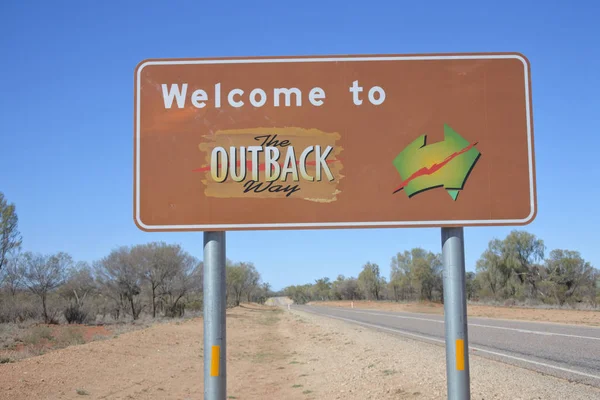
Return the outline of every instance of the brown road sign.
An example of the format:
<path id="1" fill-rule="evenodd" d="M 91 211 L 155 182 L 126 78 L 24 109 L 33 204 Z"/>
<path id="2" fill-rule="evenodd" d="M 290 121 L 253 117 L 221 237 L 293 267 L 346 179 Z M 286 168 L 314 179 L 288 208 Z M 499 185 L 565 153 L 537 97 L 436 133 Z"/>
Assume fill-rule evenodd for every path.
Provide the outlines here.
<path id="1" fill-rule="evenodd" d="M 412 55 L 144 60 L 135 69 L 134 134 L 134 220 L 141 230 L 155 231 L 391 227 L 506 225 L 525 225 L 536 216 L 536 200 L 530 66 L 525 57 L 517 53 Z"/>

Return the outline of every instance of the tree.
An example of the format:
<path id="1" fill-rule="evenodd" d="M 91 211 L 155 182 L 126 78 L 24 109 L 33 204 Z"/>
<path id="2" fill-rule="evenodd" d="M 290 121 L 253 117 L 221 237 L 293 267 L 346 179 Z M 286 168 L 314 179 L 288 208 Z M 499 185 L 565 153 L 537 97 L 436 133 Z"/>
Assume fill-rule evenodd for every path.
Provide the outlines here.
<path id="1" fill-rule="evenodd" d="M 182 300 L 188 292 L 199 286 L 201 276 L 198 272 L 202 270 L 202 265 L 198 268 L 199 264 L 198 260 L 186 252 L 180 250 L 176 258 L 176 263 L 173 264 L 173 274 L 166 275 L 159 286 L 160 292 L 160 298 L 165 306 L 165 316 L 172 317 L 180 317 L 184 315 L 185 309 L 185 304 Z"/>
<path id="2" fill-rule="evenodd" d="M 257 290 L 257 302 L 260 304 L 264 304 L 269 297 L 273 297 L 275 295 L 274 294 L 271 289 L 271 285 L 269 283 L 265 282 L 260 285 L 259 286 Z"/>
<path id="3" fill-rule="evenodd" d="M 345 279 L 344 275 L 340 274 L 339 274 L 335 281 L 334 280 L 331 284 L 331 297 L 335 300 L 340 300 L 344 299 L 343 295 L 342 294 L 342 289 Z"/>
<path id="4" fill-rule="evenodd" d="M 362 298 L 359 287 L 357 278 L 353 277 L 348 277 L 344 282 L 341 289 L 342 290 L 342 294 L 346 300 L 358 300 Z"/>
<path id="5" fill-rule="evenodd" d="M 403 269 L 401 263 L 400 265 L 402 255 L 399 253 L 392 258 L 390 265 L 390 280 L 389 284 L 390 288 L 393 293 L 394 299 L 397 303 L 401 298 L 404 299 L 405 297 L 403 289 L 408 281 L 406 273 Z"/>
<path id="6" fill-rule="evenodd" d="M 427 300 L 432 301 L 434 289 L 442 293 L 441 283 L 441 279 L 442 264 L 440 256 L 420 248 L 411 249 L 411 276 L 413 280 L 413 286 L 414 286 L 420 289 L 420 296 L 421 300 Z"/>
<path id="7" fill-rule="evenodd" d="M 8 254 L 20 248 L 22 241 L 21 236 L 18 230 L 18 217 L 16 213 L 16 208 L 14 204 L 9 204 L 1 191 L 0 194 L 0 270 L 1 272 L 6 263 Z"/>
<path id="8" fill-rule="evenodd" d="M 575 251 L 557 249 L 551 251 L 549 257 L 546 261 L 547 280 L 552 283 L 550 291 L 558 303 L 562 305 L 576 294 L 579 289 L 588 286 L 594 286 L 594 269 L 589 262 L 586 262 L 581 256 L 579 252 Z"/>
<path id="9" fill-rule="evenodd" d="M 392 288 L 396 300 L 408 298 L 411 299 L 416 294 L 422 300 L 426 300 L 433 301 L 435 291 L 443 300 L 442 267 L 441 256 L 421 248 L 413 248 L 412 250 L 399 253 L 392 259 L 390 271 L 391 290 Z"/>
<path id="10" fill-rule="evenodd" d="M 169 245 L 163 242 L 154 242 L 146 244 L 135 246 L 131 249 L 131 255 L 136 266 L 144 280 L 149 284 L 151 293 L 152 316 L 155 318 L 157 313 L 157 300 L 160 294 L 157 289 L 163 285 L 166 280 L 173 280 L 177 275 L 180 279 L 183 267 L 184 269 L 184 263 L 189 256 L 179 245 Z"/>
<path id="11" fill-rule="evenodd" d="M 85 262 L 80 262 L 73 268 L 69 269 L 66 280 L 59 289 L 60 295 L 69 302 L 64 311 L 64 316 L 68 323 L 83 323 L 87 322 L 88 316 L 88 311 L 85 306 L 86 299 L 97 291 L 96 283 L 90 266 Z"/>
<path id="12" fill-rule="evenodd" d="M 326 277 L 315 280 L 315 284 L 313 286 L 313 295 L 312 297 L 319 300 L 324 301 L 329 299 L 332 287 L 332 282 L 331 284 L 329 277 Z"/>
<path id="13" fill-rule="evenodd" d="M 188 294 L 194 293 L 199 295 L 203 295 L 204 271 L 204 265 L 203 261 L 198 261 L 191 274 L 191 279 L 189 283 L 190 285 L 188 292 Z"/>
<path id="14" fill-rule="evenodd" d="M 359 286 L 363 291 L 366 298 L 374 298 L 375 300 L 379 300 L 381 295 L 382 288 L 385 284 L 385 278 L 382 278 L 380 274 L 380 270 L 378 265 L 373 263 L 367 262 L 363 267 L 363 269 L 358 277 L 358 282 Z"/>
<path id="15" fill-rule="evenodd" d="M 231 293 L 234 297 L 234 304 L 239 307 L 243 295 L 246 294 L 247 299 L 250 298 L 251 294 L 256 288 L 260 280 L 260 276 L 253 264 L 246 262 L 241 262 L 239 263 L 226 265 L 226 275 L 228 297 Z"/>
<path id="16" fill-rule="evenodd" d="M 247 302 L 251 302 L 253 299 L 253 295 L 259 287 L 261 278 L 259 273 L 256 269 L 253 264 L 249 263 L 251 264 L 247 264 L 246 277 L 246 282 L 245 287 Z"/>
<path id="17" fill-rule="evenodd" d="M 25 270 L 24 259 L 22 255 L 7 258 L 5 266 L 4 271 L 1 276 L 3 285 L 8 291 L 13 298 L 19 289 L 23 287 Z"/>
<path id="18" fill-rule="evenodd" d="M 304 285 L 294 285 L 287 287 L 283 289 L 283 294 L 293 300 L 295 304 L 305 304 L 311 300 L 311 293 L 310 295 L 312 285 L 308 284 Z"/>
<path id="19" fill-rule="evenodd" d="M 504 261 L 503 246 L 502 241 L 495 239 L 489 242 L 488 247 L 476 263 L 477 278 L 480 282 L 480 286 L 490 290 L 492 297 L 505 297 L 507 293 L 505 292 L 506 284 L 512 273 Z"/>
<path id="20" fill-rule="evenodd" d="M 244 280 L 244 271 L 242 266 L 238 264 L 233 264 L 226 266 L 226 277 L 227 291 L 228 297 L 233 294 L 234 300 L 234 305 L 239 306 L 243 290 Z"/>
<path id="21" fill-rule="evenodd" d="M 480 290 L 479 286 L 479 282 L 476 280 L 476 276 L 475 272 L 468 271 L 465 275 L 466 285 L 466 294 L 467 300 L 471 300 L 477 296 Z"/>
<path id="22" fill-rule="evenodd" d="M 541 269 L 538 263 L 544 259 L 545 246 L 543 240 L 539 239 L 533 234 L 523 231 L 512 231 L 503 242 L 503 252 L 505 262 L 508 267 L 517 277 L 521 284 L 529 283 L 530 287 L 530 293 L 534 298 L 538 292 L 536 284 L 540 279 L 540 273 Z"/>
<path id="23" fill-rule="evenodd" d="M 96 268 L 99 281 L 104 288 L 104 293 L 114 300 L 117 306 L 117 318 L 121 309 L 129 311 L 134 320 L 138 319 L 143 308 L 139 296 L 142 290 L 142 274 L 139 268 L 139 264 L 136 264 L 129 248 L 124 246 L 114 250 L 107 256 L 100 260 Z"/>
<path id="24" fill-rule="evenodd" d="M 47 256 L 28 252 L 24 254 L 25 266 L 24 282 L 27 288 L 42 300 L 43 315 L 45 323 L 55 323 L 54 315 L 52 315 L 48 312 L 47 299 L 50 292 L 60 286 L 65 280 L 66 273 L 72 262 L 71 257 L 67 254 L 62 252 Z"/>
<path id="25" fill-rule="evenodd" d="M 343 300 L 355 300 L 361 298 L 359 285 L 356 278 L 352 277 L 347 278 L 343 275 L 338 275 L 337 279 L 331 285 L 331 295 L 334 299 Z"/>
<path id="26" fill-rule="evenodd" d="M 84 306 L 86 298 L 94 293 L 97 289 L 96 283 L 93 274 L 91 267 L 85 262 L 79 262 L 74 268 L 70 268 L 67 273 L 65 282 L 61 285 L 60 290 L 61 296 L 67 300 L 73 303 L 80 308 Z"/>
<path id="27" fill-rule="evenodd" d="M 539 294 L 544 294 L 538 289 L 538 284 L 543 278 L 544 268 L 540 263 L 544 257 L 545 247 L 543 241 L 534 235 L 524 231 L 514 230 L 503 240 L 495 239 L 489 242 L 488 247 L 477 262 L 477 269 L 483 287 L 490 290 L 493 296 L 505 298 L 517 295 L 524 295 L 526 290 L 529 296 L 535 297 Z"/>

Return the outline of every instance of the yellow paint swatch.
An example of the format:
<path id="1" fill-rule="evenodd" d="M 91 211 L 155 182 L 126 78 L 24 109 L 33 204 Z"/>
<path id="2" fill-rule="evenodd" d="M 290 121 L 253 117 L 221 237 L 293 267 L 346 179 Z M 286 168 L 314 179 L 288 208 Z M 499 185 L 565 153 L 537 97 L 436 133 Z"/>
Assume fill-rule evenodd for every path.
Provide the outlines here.
<path id="1" fill-rule="evenodd" d="M 215 376 L 215 377 L 219 376 L 219 372 L 220 352 L 220 346 L 216 345 L 215 345 L 213 347 L 212 345 L 211 364 L 211 376 Z"/>
<path id="2" fill-rule="evenodd" d="M 464 342 L 464 340 L 462 339 L 456 339 L 456 346 L 455 350 L 456 362 L 456 369 L 461 371 L 464 370 L 465 366 Z"/>

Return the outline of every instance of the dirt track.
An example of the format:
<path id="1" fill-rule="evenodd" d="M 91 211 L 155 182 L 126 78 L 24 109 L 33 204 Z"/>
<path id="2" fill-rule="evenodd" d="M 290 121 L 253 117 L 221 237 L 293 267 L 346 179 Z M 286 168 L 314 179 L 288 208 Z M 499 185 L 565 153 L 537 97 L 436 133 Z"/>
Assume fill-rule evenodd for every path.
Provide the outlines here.
<path id="1" fill-rule="evenodd" d="M 17 363 L 0 365 L 0 399 L 69 399 L 73 398 L 112 399 L 199 399 L 203 398 L 202 375 L 202 319 L 196 319 L 178 323 L 156 325 L 148 329 L 123 334 L 116 338 L 67 348 L 38 357 L 30 358 Z M 293 372 L 282 370 L 271 378 L 265 367 L 271 359 L 288 357 L 286 343 L 278 332 L 269 332 L 278 319 L 279 312 L 239 308 L 228 311 L 229 373 L 228 387 L 231 395 L 245 393 L 241 398 L 266 398 L 252 393 L 258 392 L 275 394 L 278 380 L 292 379 Z M 270 352 L 274 341 L 277 345 L 277 352 Z M 89 395 L 77 394 L 78 390 Z"/>
<path id="2" fill-rule="evenodd" d="M 14 363 L 0 365 L 0 399 L 26 400 L 41 399 L 203 399 L 202 338 L 202 319 L 195 319 L 180 323 L 162 324 L 143 330 L 123 334 L 116 338 L 71 347 Z M 228 345 L 228 393 L 231 399 L 304 399 L 317 398 L 315 387 L 302 384 L 314 369 L 314 361 L 295 350 L 299 330 L 307 324 L 275 307 L 246 306 L 227 311 Z M 310 326 L 309 330 L 318 331 L 318 327 Z M 325 351 L 315 346 L 314 352 Z"/>
<path id="3" fill-rule="evenodd" d="M 270 307 L 247 306 L 228 311 L 228 395 L 230 399 L 278 400 L 283 399 L 443 399 L 445 392 L 445 359 L 443 348 L 297 311 L 277 310 Z M 0 399 L 203 399 L 202 356 L 202 319 L 195 319 L 180 323 L 160 324 L 144 330 L 122 334 L 117 338 L 75 346 L 18 362 L 0 365 Z M 477 357 L 472 357 L 472 399 L 585 399 L 600 398 L 599 390 Z"/>

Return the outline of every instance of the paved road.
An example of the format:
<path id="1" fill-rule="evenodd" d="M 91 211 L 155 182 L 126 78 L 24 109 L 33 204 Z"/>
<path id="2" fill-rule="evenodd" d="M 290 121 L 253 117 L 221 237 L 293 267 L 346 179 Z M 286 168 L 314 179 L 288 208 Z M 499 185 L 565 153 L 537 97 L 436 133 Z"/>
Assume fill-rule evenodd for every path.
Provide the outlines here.
<path id="1" fill-rule="evenodd" d="M 600 328 L 568 325 L 515 321 L 481 318 L 469 318 L 468 335 L 471 353 L 552 375 L 600 387 Z M 444 345 L 444 317 L 439 315 L 380 311 L 376 310 L 352 309 L 318 306 L 304 306 L 294 305 L 293 309 L 321 315 L 421 340 Z"/>

